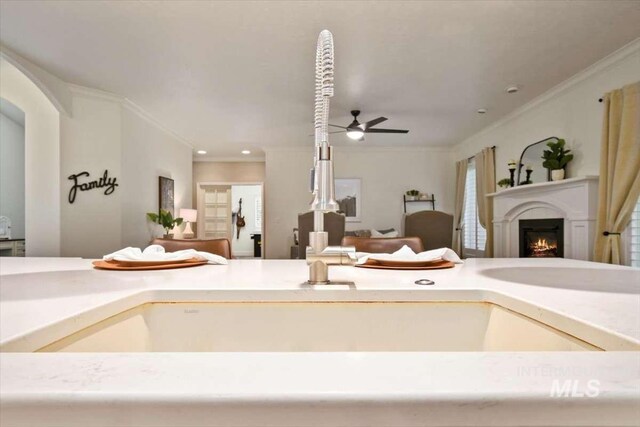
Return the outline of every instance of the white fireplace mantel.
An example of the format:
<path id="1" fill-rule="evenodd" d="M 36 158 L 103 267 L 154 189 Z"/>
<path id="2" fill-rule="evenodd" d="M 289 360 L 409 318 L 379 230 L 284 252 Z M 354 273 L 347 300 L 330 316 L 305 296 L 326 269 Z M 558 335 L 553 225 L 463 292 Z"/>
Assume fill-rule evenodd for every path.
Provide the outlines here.
<path id="1" fill-rule="evenodd" d="M 519 257 L 519 237 L 518 220 L 525 219 L 564 218 L 564 258 L 587 260 L 592 259 L 598 191 L 598 176 L 586 176 L 556 181 L 518 186 L 487 195 L 493 199 L 494 257 Z"/>

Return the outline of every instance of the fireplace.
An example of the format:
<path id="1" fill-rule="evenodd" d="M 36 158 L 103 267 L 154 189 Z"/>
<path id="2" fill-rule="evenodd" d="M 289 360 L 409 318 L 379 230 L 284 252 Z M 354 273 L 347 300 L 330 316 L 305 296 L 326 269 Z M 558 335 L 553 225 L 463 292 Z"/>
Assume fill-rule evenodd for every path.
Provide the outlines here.
<path id="1" fill-rule="evenodd" d="M 547 219 L 519 220 L 519 249 L 520 257 L 564 257 L 564 219 L 560 218 L 553 219 Z"/>

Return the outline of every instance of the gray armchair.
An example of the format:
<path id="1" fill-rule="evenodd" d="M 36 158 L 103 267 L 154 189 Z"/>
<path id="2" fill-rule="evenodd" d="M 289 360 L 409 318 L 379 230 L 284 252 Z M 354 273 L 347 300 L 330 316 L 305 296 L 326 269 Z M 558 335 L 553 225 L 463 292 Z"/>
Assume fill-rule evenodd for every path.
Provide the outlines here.
<path id="1" fill-rule="evenodd" d="M 421 211 L 405 215 L 403 231 L 405 236 L 416 236 L 421 237 L 425 250 L 429 250 L 444 247 L 452 248 L 453 224 L 453 216 L 444 212 L 438 211 Z"/>
<path id="2" fill-rule="evenodd" d="M 334 212 L 329 212 L 324 214 L 324 228 L 328 233 L 328 244 L 331 246 L 339 246 L 345 233 L 345 216 Z M 298 251 L 298 259 L 306 259 L 306 248 L 309 244 L 309 232 L 313 231 L 314 223 L 314 212 L 310 211 L 298 215 L 298 238 L 299 242 Z"/>

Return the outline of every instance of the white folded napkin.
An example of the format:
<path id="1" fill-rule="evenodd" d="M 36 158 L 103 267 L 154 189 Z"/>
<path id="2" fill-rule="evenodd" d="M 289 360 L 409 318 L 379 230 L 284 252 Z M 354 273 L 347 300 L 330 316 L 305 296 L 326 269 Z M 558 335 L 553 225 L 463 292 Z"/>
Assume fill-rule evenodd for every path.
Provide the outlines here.
<path id="1" fill-rule="evenodd" d="M 448 261 L 459 264 L 463 262 L 454 251 L 448 248 L 441 248 L 422 252 L 416 254 L 411 248 L 405 245 L 400 249 L 392 254 L 380 253 L 369 254 L 367 253 L 358 253 L 357 255 L 358 259 L 357 264 L 365 264 L 368 259 L 386 261 Z"/>
<path id="2" fill-rule="evenodd" d="M 228 264 L 227 260 L 221 256 L 206 252 L 198 251 L 190 249 L 173 252 L 165 252 L 165 249 L 159 245 L 151 245 L 143 250 L 135 247 L 128 247 L 104 256 L 102 260 L 109 261 L 113 260 L 120 261 L 180 261 L 194 258 L 205 261 L 206 260 L 210 264 L 217 264 L 224 265 Z"/>

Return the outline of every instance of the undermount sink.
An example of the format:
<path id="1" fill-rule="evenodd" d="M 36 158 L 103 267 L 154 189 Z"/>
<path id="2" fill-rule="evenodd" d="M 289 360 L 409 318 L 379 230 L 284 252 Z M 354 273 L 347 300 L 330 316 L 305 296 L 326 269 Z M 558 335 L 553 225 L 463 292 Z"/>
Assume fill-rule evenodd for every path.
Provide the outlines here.
<path id="1" fill-rule="evenodd" d="M 105 319 L 40 348 L 38 352 L 290 352 L 373 351 L 597 351 L 601 349 L 566 333 L 496 304 L 485 302 L 426 302 L 156 302 L 143 304 Z"/>

